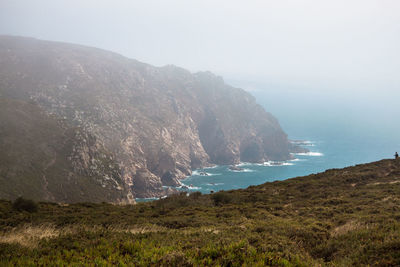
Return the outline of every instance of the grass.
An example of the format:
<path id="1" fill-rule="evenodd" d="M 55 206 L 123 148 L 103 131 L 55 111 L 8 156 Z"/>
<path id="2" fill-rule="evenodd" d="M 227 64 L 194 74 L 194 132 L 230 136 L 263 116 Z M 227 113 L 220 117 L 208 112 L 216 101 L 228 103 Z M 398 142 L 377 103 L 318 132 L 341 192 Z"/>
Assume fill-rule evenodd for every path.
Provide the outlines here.
<path id="1" fill-rule="evenodd" d="M 400 266 L 400 182 L 400 161 L 385 160 L 342 169 L 329 170 L 323 173 L 255 186 L 245 189 L 220 192 L 208 196 L 199 193 L 175 195 L 158 201 L 123 206 L 119 205 L 84 203 L 65 205 L 40 202 L 38 212 L 31 213 L 13 209 L 10 201 L 0 201 L 0 265 L 9 266 L 65 265 L 118 266 L 200 266 L 209 265 L 232 266 L 358 266 L 366 265 L 377 266 Z"/>

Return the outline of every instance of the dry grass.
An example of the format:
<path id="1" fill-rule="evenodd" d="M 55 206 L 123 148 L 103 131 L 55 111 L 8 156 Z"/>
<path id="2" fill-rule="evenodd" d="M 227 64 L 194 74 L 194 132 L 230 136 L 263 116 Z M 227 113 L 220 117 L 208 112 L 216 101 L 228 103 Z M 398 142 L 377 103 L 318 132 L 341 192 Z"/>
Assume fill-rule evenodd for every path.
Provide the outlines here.
<path id="1" fill-rule="evenodd" d="M 143 226 L 124 227 L 110 227 L 106 229 L 113 232 L 122 232 L 134 234 L 152 233 L 157 232 L 164 232 L 168 230 L 167 228 L 156 225 L 141 225 Z"/>
<path id="2" fill-rule="evenodd" d="M 343 225 L 337 227 L 332 230 L 331 234 L 335 237 L 343 235 L 349 233 L 347 232 L 356 231 L 362 229 L 368 229 L 372 226 L 364 223 L 359 222 L 354 220 L 350 220 L 352 221 L 349 221 Z"/>
<path id="3" fill-rule="evenodd" d="M 381 200 L 382 202 L 386 202 L 390 201 L 392 202 L 396 202 L 400 201 L 400 198 L 390 195 L 391 196 L 388 196 L 386 197 Z"/>
<path id="4" fill-rule="evenodd" d="M 208 233 L 219 234 L 221 231 L 213 227 L 202 227 L 200 228 L 193 228 L 182 230 L 183 233 L 189 235 L 189 234 L 198 233 Z"/>
<path id="5" fill-rule="evenodd" d="M 32 248 L 37 246 L 38 242 L 43 239 L 49 239 L 58 237 L 62 231 L 60 229 L 56 229 L 53 225 L 46 225 L 35 226 L 29 225 L 25 225 L 21 227 L 15 228 L 8 232 L 0 234 L 0 243 L 15 243 L 19 244 L 23 246 Z"/>
<path id="6" fill-rule="evenodd" d="M 126 228 L 122 227 L 109 227 L 105 228 L 100 226 L 91 226 L 93 227 L 85 226 L 73 226 L 58 228 L 51 224 L 35 225 L 26 224 L 20 227 L 14 228 L 7 232 L 0 233 L 0 243 L 16 243 L 21 245 L 27 247 L 33 248 L 37 246 L 40 240 L 45 239 L 51 239 L 56 238 L 62 235 L 71 234 L 75 234 L 79 232 L 79 231 L 94 232 L 104 231 L 105 230 L 113 232 L 121 232 L 135 234 L 139 234 L 155 232 L 159 232 L 166 231 L 166 228 L 155 225 L 149 225 L 129 227 Z"/>
<path id="7" fill-rule="evenodd" d="M 366 185 L 375 185 L 390 184 L 395 184 L 400 183 L 400 180 L 394 180 L 396 181 L 381 182 L 370 183 Z"/>

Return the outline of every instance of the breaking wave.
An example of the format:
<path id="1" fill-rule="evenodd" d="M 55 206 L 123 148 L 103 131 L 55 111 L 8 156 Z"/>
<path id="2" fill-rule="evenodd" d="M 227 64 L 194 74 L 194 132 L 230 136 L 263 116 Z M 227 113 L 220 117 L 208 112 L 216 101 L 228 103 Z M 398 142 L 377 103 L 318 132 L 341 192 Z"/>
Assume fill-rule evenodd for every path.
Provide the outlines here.
<path id="1" fill-rule="evenodd" d="M 208 183 L 205 185 L 212 186 L 224 185 L 224 183 Z"/>
<path id="2" fill-rule="evenodd" d="M 323 156 L 324 154 L 319 152 L 315 152 L 309 151 L 311 152 L 299 153 L 292 153 L 293 155 L 308 156 Z"/>
<path id="3" fill-rule="evenodd" d="M 305 161 L 307 160 L 305 159 L 293 158 L 295 159 L 287 160 L 291 162 Z"/>
<path id="4" fill-rule="evenodd" d="M 243 162 L 239 164 L 235 165 L 239 167 L 248 166 L 284 166 L 291 166 L 295 164 L 287 161 L 303 161 L 303 159 L 291 159 L 293 160 L 283 161 L 269 161 L 262 163 L 251 163 Z"/>
<path id="5" fill-rule="evenodd" d="M 289 142 L 295 145 L 306 146 L 315 146 L 315 142 L 314 141 L 302 140 L 293 140 L 291 141 Z"/>
<path id="6" fill-rule="evenodd" d="M 186 189 L 191 190 L 199 190 L 202 188 L 200 187 L 193 186 L 191 185 L 187 185 L 182 183 L 182 185 L 178 187 L 175 188 L 179 189 L 183 189 L 186 190 L 184 189 L 188 190 Z"/>
<path id="7" fill-rule="evenodd" d="M 256 171 L 251 169 L 245 168 L 241 170 L 234 170 L 228 169 L 229 171 L 234 172 L 240 172 L 238 173 L 243 172 L 252 172 Z"/>
<path id="8" fill-rule="evenodd" d="M 213 169 L 219 167 L 219 165 L 212 165 L 214 166 L 204 167 L 204 169 Z"/>
<path id="9" fill-rule="evenodd" d="M 291 166 L 295 164 L 293 163 L 288 162 L 272 161 L 266 161 L 268 162 L 264 162 L 263 165 L 266 166 Z"/>
<path id="10" fill-rule="evenodd" d="M 192 172 L 192 176 L 214 176 L 221 175 L 221 173 L 211 173 L 199 170 L 195 170 Z"/>

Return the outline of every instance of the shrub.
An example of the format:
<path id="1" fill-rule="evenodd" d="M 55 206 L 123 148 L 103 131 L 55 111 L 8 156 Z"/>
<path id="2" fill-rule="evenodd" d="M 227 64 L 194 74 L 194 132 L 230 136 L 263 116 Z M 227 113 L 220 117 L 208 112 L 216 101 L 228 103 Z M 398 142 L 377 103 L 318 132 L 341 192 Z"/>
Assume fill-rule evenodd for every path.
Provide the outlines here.
<path id="1" fill-rule="evenodd" d="M 197 191 L 192 193 L 191 192 L 190 197 L 193 199 L 197 199 L 203 194 L 201 192 Z"/>
<path id="2" fill-rule="evenodd" d="M 224 192 L 220 191 L 212 195 L 211 197 L 213 200 L 215 205 L 217 206 L 223 204 L 231 203 L 233 200 L 233 198 L 231 194 Z"/>
<path id="3" fill-rule="evenodd" d="M 19 197 L 14 201 L 12 206 L 14 210 L 31 212 L 37 212 L 38 210 L 38 204 L 32 200 L 28 199 L 24 199 L 23 197 Z"/>
<path id="4" fill-rule="evenodd" d="M 159 265 L 172 266 L 194 266 L 190 262 L 186 257 L 185 254 L 179 251 L 174 251 L 176 252 L 171 252 L 163 256 L 160 263 L 162 263 Z"/>

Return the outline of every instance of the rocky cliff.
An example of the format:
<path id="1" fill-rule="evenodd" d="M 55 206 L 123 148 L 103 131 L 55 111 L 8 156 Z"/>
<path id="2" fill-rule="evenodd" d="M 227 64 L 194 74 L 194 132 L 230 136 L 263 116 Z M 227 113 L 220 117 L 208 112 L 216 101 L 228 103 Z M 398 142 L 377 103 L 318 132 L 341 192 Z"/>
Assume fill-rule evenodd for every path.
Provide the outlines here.
<path id="1" fill-rule="evenodd" d="M 0 187 L 0 197 L 12 198 L 18 195 L 56 201 L 70 202 L 87 200 L 96 201 L 133 201 L 133 197 L 157 197 L 167 193 L 163 185 L 174 186 L 179 184 L 179 180 L 190 174 L 192 169 L 213 164 L 233 164 L 241 161 L 258 162 L 269 160 L 285 160 L 290 158 L 290 152 L 296 148 L 291 145 L 276 119 L 257 104 L 253 97 L 242 90 L 226 85 L 222 79 L 208 72 L 192 73 L 174 66 L 156 67 L 133 60 L 111 52 L 77 45 L 44 41 L 28 38 L 0 36 L 0 99 L 8 108 L 2 107 L 0 137 L 0 156 L 4 159 L 0 163 L 0 184 L 16 184 L 16 190 L 10 191 L 10 186 Z M 29 179 L 35 180 L 37 189 L 26 189 Z M 16 149 L 18 157 L 10 156 Z M 36 173 L 33 179 L 28 173 Z M 87 186 L 79 185 L 84 180 Z"/>

